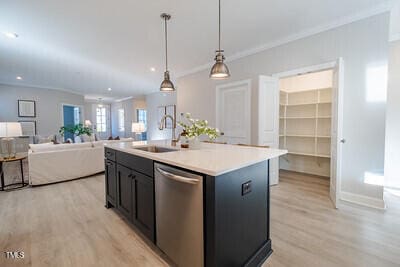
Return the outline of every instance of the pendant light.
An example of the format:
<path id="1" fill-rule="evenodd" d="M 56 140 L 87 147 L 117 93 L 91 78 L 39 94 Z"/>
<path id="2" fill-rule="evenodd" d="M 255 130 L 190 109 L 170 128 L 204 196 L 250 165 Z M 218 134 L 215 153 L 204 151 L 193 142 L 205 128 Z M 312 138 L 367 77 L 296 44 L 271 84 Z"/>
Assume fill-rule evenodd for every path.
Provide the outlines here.
<path id="1" fill-rule="evenodd" d="M 166 62 L 166 66 L 164 74 L 164 79 L 161 84 L 160 87 L 160 91 L 166 92 L 175 91 L 175 89 L 174 85 L 170 79 L 170 77 L 168 69 L 168 49 L 167 30 L 167 20 L 169 20 L 171 19 L 171 15 L 164 13 L 163 14 L 162 12 L 161 17 L 164 21 L 165 27 L 165 52 Z"/>
<path id="2" fill-rule="evenodd" d="M 215 79 L 225 79 L 230 77 L 229 69 L 228 68 L 224 63 L 225 58 L 223 54 L 224 50 L 221 50 L 221 0 L 219 0 L 219 31 L 218 50 L 216 50 L 216 54 L 215 59 L 216 63 L 213 66 L 210 72 L 210 78 Z"/>

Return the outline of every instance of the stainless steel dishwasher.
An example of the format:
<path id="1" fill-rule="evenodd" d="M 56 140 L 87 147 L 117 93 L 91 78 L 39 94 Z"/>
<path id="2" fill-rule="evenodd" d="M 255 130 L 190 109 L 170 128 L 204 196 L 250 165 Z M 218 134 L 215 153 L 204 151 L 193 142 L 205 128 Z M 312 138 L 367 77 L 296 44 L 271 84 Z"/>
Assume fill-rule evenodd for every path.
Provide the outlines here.
<path id="1" fill-rule="evenodd" d="M 203 177 L 198 175 L 161 164 L 155 163 L 155 189 L 156 211 L 156 223 L 157 245 L 178 267 L 200 267 L 204 266 L 204 251 L 203 228 Z"/>

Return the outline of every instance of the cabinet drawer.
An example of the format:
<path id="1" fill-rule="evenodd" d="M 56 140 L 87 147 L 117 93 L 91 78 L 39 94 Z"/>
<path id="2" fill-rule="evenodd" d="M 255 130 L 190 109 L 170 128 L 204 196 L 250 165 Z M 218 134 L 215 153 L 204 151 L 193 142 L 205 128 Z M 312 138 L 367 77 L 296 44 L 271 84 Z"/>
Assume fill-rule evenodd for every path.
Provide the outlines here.
<path id="1" fill-rule="evenodd" d="M 130 168 L 131 169 L 151 177 L 154 177 L 153 170 L 153 161 L 149 159 L 122 152 L 118 151 L 116 153 L 116 161 L 120 164 Z"/>
<path id="2" fill-rule="evenodd" d="M 114 161 L 116 160 L 116 151 L 109 148 L 105 148 L 105 158 L 109 160 Z"/>

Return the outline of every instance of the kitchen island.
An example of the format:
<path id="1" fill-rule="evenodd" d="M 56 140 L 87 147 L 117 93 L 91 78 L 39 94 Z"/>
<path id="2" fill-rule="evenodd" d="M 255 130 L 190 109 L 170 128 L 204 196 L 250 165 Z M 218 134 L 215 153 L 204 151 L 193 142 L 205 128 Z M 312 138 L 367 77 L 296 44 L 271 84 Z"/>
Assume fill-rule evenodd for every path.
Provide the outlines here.
<path id="1" fill-rule="evenodd" d="M 177 265 L 183 267 L 208 266 L 260 266 L 272 252 L 269 228 L 270 217 L 269 212 L 269 160 L 285 154 L 285 150 L 203 143 L 200 149 L 194 150 L 170 146 L 168 141 L 150 141 L 148 142 L 126 142 L 107 144 L 105 150 L 106 180 L 106 208 L 114 207 L 138 229 L 157 246 Z"/>

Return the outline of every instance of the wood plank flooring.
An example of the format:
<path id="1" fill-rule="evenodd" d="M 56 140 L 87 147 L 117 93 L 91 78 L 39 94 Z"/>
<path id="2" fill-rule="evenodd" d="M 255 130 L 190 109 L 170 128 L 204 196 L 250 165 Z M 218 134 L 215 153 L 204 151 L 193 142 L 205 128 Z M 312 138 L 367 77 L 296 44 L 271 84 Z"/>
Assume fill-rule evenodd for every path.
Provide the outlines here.
<path id="1" fill-rule="evenodd" d="M 104 175 L 52 185 L 0 193 L 0 266 L 161 266 L 170 266 L 169 262 L 162 256 L 160 251 L 147 241 L 130 226 L 112 209 L 104 209 Z M 321 178 L 286 172 L 280 174 L 280 184 L 271 188 L 271 230 L 274 253 L 263 266 L 267 267 L 294 266 L 400 266 L 400 202 L 398 198 L 387 194 L 388 210 L 384 212 L 343 204 L 340 210 L 334 210 L 328 196 L 328 180 Z M 3 251 L 25 251 L 25 259 L 6 259 Z"/>

